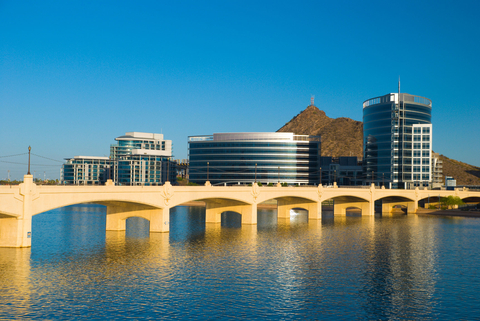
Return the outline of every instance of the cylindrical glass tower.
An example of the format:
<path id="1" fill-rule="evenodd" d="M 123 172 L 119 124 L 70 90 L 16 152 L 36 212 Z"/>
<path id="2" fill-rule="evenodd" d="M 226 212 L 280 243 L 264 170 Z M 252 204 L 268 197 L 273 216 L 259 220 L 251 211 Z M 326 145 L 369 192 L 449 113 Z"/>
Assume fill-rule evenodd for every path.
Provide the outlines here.
<path id="1" fill-rule="evenodd" d="M 416 186 L 428 186 L 431 179 L 431 154 L 432 136 L 431 113 L 432 103 L 429 99 L 404 93 L 393 93 L 367 100 L 363 104 L 364 150 L 364 170 L 367 182 L 373 182 L 380 185 L 384 184 L 393 188 L 412 188 Z"/>

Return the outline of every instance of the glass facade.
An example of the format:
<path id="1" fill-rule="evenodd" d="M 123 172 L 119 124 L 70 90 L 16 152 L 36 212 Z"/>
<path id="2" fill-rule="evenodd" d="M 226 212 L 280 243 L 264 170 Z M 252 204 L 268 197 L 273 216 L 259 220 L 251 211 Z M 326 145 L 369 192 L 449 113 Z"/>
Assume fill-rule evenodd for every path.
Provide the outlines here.
<path id="1" fill-rule="evenodd" d="M 225 133 L 206 136 L 189 136 L 189 181 L 203 185 L 207 180 L 214 184 L 225 184 L 229 185 L 240 184 L 248 184 L 256 181 L 265 184 L 281 182 L 291 184 L 304 184 L 315 185 L 319 183 L 320 152 L 321 141 L 319 136 L 298 135 L 291 133 Z"/>
<path id="2" fill-rule="evenodd" d="M 129 132 L 124 135 L 116 138 L 118 143 L 110 146 L 110 158 L 116 161 L 113 177 L 115 182 L 119 185 L 163 185 L 167 180 L 172 183 L 176 183 L 176 163 L 171 160 L 172 152 L 172 144 L 170 140 L 164 140 L 162 134 Z"/>
<path id="3" fill-rule="evenodd" d="M 75 156 L 74 158 L 66 159 L 66 163 L 62 165 L 61 179 L 63 184 L 82 185 L 100 185 L 105 183 L 107 179 L 111 178 L 111 171 L 113 167 L 113 162 L 107 157 L 99 157 Z"/>
<path id="4" fill-rule="evenodd" d="M 128 132 L 124 135 L 114 139 L 119 143 L 110 146 L 110 157 L 92 157 L 76 156 L 65 163 L 62 167 L 62 180 L 63 184 L 80 184 L 89 185 L 104 184 L 107 179 L 111 179 L 115 184 L 122 185 L 163 185 L 166 181 L 170 181 L 173 185 L 176 181 L 176 163 L 171 160 L 172 154 L 172 142 L 169 140 L 163 140 L 163 134 Z"/>
<path id="5" fill-rule="evenodd" d="M 393 93 L 387 95 L 370 99 L 364 102 L 363 107 L 364 142 L 364 157 L 363 164 L 367 182 L 383 183 L 388 184 L 393 188 L 412 188 L 416 186 L 428 186 L 431 179 L 431 167 L 430 163 L 432 139 L 431 110 L 432 104 L 430 100 L 423 97 L 399 93 Z"/>
<path id="6" fill-rule="evenodd" d="M 115 173 L 116 177 L 116 181 L 118 185 L 163 185 L 167 179 L 171 182 L 176 182 L 176 163 L 171 161 L 167 158 L 148 155 L 133 155 L 126 157 L 122 157 L 118 159 Z"/>

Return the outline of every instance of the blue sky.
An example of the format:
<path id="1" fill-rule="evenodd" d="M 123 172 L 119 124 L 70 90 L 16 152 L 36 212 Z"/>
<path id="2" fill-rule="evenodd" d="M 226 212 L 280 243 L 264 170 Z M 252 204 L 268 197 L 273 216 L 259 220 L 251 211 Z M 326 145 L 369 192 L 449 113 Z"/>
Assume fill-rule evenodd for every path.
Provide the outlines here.
<path id="1" fill-rule="evenodd" d="M 218 132 L 275 131 L 308 106 L 311 95 L 315 95 L 315 104 L 331 118 L 344 117 L 362 121 L 362 103 L 366 99 L 397 91 L 397 80 L 400 75 L 402 92 L 424 96 L 433 100 L 433 150 L 452 158 L 480 166 L 479 134 L 480 104 L 478 95 L 480 86 L 480 1 L 70 1 L 0 1 L 0 178 L 21 178 L 26 172 L 27 156 L 3 157 L 27 152 L 30 144 L 34 153 L 53 160 L 32 156 L 32 172 L 41 177 L 58 178 L 62 159 L 76 155 L 107 156 L 114 138 L 130 131 L 162 133 L 174 142 L 174 158 L 187 158 L 187 136 Z"/>

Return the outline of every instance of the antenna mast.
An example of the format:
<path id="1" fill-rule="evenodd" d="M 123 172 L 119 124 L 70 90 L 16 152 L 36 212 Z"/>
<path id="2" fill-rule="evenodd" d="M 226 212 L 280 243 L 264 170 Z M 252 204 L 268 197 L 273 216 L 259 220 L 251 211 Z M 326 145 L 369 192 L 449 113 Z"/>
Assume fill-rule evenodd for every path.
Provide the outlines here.
<path id="1" fill-rule="evenodd" d="M 313 94 L 311 97 L 311 106 L 314 106 L 314 100 L 315 96 Z"/>

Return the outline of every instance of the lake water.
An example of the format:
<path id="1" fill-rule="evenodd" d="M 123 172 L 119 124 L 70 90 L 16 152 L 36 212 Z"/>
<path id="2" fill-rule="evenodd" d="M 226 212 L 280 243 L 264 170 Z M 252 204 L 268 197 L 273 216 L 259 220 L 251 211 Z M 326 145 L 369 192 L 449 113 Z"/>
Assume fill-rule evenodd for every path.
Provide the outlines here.
<path id="1" fill-rule="evenodd" d="M 240 226 L 240 217 L 231 213 L 224 215 L 223 224 L 205 224 L 205 210 L 199 207 L 177 207 L 171 211 L 170 233 L 148 233 L 148 221 L 138 218 L 127 220 L 127 232 L 105 232 L 105 207 L 79 205 L 51 211 L 34 216 L 32 247 L 26 249 L 0 248 L 0 319 L 36 320 L 109 319 L 153 320 L 160 319 L 219 320 L 229 319 L 268 320 L 338 319 L 349 320 L 471 320 L 480 318 L 480 218 L 444 218 L 412 215 L 348 217 L 326 218 L 320 221 L 308 222 L 305 213 L 293 213 L 290 221 L 277 221 L 275 210 L 259 210 L 258 226 Z"/>

